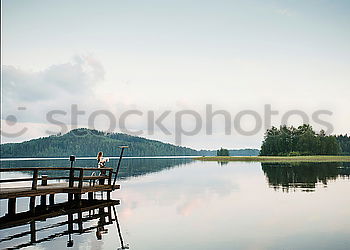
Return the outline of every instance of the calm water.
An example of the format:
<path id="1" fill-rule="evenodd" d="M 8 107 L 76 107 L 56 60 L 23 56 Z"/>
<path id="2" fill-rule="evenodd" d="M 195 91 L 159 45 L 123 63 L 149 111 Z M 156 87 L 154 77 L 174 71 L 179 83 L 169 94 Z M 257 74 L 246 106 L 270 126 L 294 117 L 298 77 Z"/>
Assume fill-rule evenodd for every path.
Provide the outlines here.
<path id="1" fill-rule="evenodd" d="M 112 193 L 112 199 L 121 199 L 121 204 L 116 206 L 121 232 L 125 243 L 129 244 L 130 249 L 268 249 L 350 249 L 350 165 L 343 163 L 313 163 L 293 165 L 285 164 L 268 164 L 235 162 L 225 163 L 193 161 L 189 159 L 125 159 L 122 164 L 120 184 L 122 189 Z M 71 236 L 74 242 L 73 249 L 117 249 L 120 245 L 116 224 L 111 224 L 104 227 L 109 231 L 102 235 L 102 240 L 97 240 L 95 228 L 82 234 L 75 233 Z M 26 247 L 29 249 L 63 249 L 67 247 L 68 236 L 59 234 L 67 230 L 66 225 L 50 228 L 49 226 L 66 220 L 67 216 L 59 216 L 38 223 L 36 228 L 44 228 L 37 234 L 37 239 L 55 235 L 52 239 Z M 14 247 L 31 240 L 28 235 L 11 239 L 11 235 L 29 231 L 29 224 L 0 231 L 0 248 Z M 69 166 L 68 160 L 44 160 L 30 161 L 1 161 L 1 167 L 38 166 Z M 75 166 L 95 166 L 95 160 L 78 160 Z M 23 211 L 27 209 L 26 197 L 18 200 L 18 211 Z M 84 227 L 95 226 L 100 222 L 97 218 L 84 222 Z M 6 203 L 1 200 L 1 217 L 6 213 Z M 66 197 L 63 195 L 56 198 L 60 201 L 65 201 Z M 111 160 L 110 165 L 116 166 L 116 160 Z M 27 172 L 19 176 L 30 176 Z M 10 177 L 3 174 L 2 178 Z"/>

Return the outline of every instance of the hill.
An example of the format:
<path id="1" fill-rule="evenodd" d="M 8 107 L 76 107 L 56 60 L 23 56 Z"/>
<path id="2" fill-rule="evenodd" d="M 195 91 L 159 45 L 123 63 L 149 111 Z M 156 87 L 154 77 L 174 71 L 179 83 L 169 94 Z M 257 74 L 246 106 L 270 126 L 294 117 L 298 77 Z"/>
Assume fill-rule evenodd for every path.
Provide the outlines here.
<path id="1" fill-rule="evenodd" d="M 73 130 L 66 134 L 53 135 L 19 143 L 9 143 L 0 145 L 1 158 L 30 157 L 66 157 L 72 154 L 78 156 L 95 156 L 98 151 L 103 151 L 105 156 L 115 156 L 120 153 L 116 146 L 127 145 L 131 148 L 125 151 L 125 156 L 202 156 L 216 156 L 216 150 L 195 150 L 187 147 L 183 147 L 135 136 L 119 133 L 109 133 L 83 128 Z M 259 154 L 259 149 L 237 149 L 233 150 L 229 150 L 231 156 L 255 156 Z"/>
<path id="2" fill-rule="evenodd" d="M 9 143 L 0 145 L 1 158 L 34 157 L 66 157 L 72 154 L 80 157 L 87 156 L 95 156 L 98 151 L 103 151 L 105 156 L 116 156 L 120 154 L 116 146 L 127 145 L 131 148 L 125 151 L 125 156 L 198 156 L 202 155 L 211 156 L 216 155 L 216 150 L 200 150 L 200 151 L 185 147 L 177 146 L 167 143 L 135 136 L 131 136 L 123 133 L 108 133 L 90 129 L 80 128 L 71 131 L 65 134 L 54 135 L 19 143 Z M 260 152 L 256 149 L 243 149 L 239 150 L 230 150 L 230 155 L 256 155 Z"/>
<path id="3" fill-rule="evenodd" d="M 78 156 L 96 156 L 98 151 L 103 151 L 105 156 L 115 156 L 120 153 L 116 146 L 124 145 L 128 145 L 130 148 L 124 152 L 126 156 L 161 156 L 170 155 L 174 156 L 179 155 L 199 155 L 198 151 L 189 148 L 177 146 L 170 144 L 120 133 L 107 133 L 95 130 L 85 129 L 75 129 L 66 134 L 49 136 L 20 143 L 10 143 L 1 145 L 1 158 L 10 157 L 66 157 L 72 154 Z"/>

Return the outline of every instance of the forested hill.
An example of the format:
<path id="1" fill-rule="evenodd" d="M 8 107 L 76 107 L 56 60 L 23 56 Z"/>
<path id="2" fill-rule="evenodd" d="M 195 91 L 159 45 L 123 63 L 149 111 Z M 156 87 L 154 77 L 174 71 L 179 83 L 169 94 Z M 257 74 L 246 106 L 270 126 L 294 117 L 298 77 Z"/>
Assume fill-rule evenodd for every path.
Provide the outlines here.
<path id="1" fill-rule="evenodd" d="M 66 157 L 70 155 L 83 156 L 95 156 L 99 151 L 103 151 L 105 156 L 118 156 L 120 151 L 117 146 L 125 145 L 129 146 L 129 149 L 125 150 L 125 156 L 161 156 L 192 155 L 200 155 L 199 151 L 184 147 L 182 147 L 143 138 L 120 133 L 107 133 L 95 130 L 85 129 L 75 129 L 66 134 L 60 135 L 54 135 L 47 137 L 32 140 L 20 143 L 10 143 L 1 145 L 1 158 L 10 157 Z"/>
<path id="2" fill-rule="evenodd" d="M 96 156 L 98 151 L 103 151 L 105 156 L 119 156 L 119 151 L 118 146 L 125 145 L 130 146 L 125 152 L 126 156 L 195 156 L 199 155 L 208 156 L 212 156 L 216 155 L 216 150 L 202 150 L 198 151 L 190 148 L 183 147 L 135 136 L 119 133 L 108 133 L 95 130 L 83 129 L 75 129 L 66 134 L 60 135 L 54 135 L 47 137 L 32 140 L 20 143 L 15 143 L 1 144 L 1 158 L 34 157 L 67 157 L 72 154 L 78 156 Z M 256 149 L 241 149 L 237 150 L 230 150 L 230 155 L 257 155 L 259 151 Z"/>

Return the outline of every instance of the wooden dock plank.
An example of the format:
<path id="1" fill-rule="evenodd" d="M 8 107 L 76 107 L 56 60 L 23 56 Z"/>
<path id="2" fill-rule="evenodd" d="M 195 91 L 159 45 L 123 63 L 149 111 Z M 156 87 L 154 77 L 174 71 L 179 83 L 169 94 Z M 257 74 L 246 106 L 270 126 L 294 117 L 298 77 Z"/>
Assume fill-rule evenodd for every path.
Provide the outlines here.
<path id="1" fill-rule="evenodd" d="M 106 191 L 113 191 L 113 185 L 98 185 L 92 186 L 88 183 L 83 183 L 82 188 L 78 187 L 78 183 L 73 186 L 74 187 L 69 187 L 69 182 L 64 183 L 52 183 L 45 186 L 40 186 L 38 185 L 36 190 L 33 190 L 32 187 L 26 187 L 4 188 L 0 188 L 0 199 L 7 199 L 21 197 L 27 197 L 44 195 L 51 194 L 63 193 L 82 194 L 89 192 Z M 120 189 L 120 185 L 115 185 L 115 189 Z"/>

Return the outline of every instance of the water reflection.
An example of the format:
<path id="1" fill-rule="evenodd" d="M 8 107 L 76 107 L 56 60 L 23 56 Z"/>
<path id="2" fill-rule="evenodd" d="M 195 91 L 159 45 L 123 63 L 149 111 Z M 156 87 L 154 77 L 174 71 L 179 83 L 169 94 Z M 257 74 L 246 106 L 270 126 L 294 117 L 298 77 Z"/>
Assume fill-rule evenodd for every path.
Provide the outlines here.
<path id="1" fill-rule="evenodd" d="M 67 236 L 66 247 L 74 247 L 74 237 L 82 237 L 78 235 L 87 234 L 96 231 L 95 233 L 97 240 L 102 240 L 103 236 L 109 232 L 106 226 L 115 224 L 117 230 L 120 243 L 120 249 L 128 249 L 128 246 L 124 244 L 115 206 L 119 204 L 119 200 L 81 200 L 80 203 L 74 202 L 67 202 L 50 206 L 37 206 L 35 212 L 31 211 L 16 214 L 15 216 L 10 217 L 6 215 L 0 218 L 0 228 L 1 232 L 0 245 L 0 249 L 18 249 L 49 241 Z M 56 244 L 60 249 L 65 247 Z M 82 242 L 80 238 L 78 245 Z M 42 225 L 44 220 L 44 227 Z M 114 238 L 117 239 L 116 235 Z"/>
<path id="2" fill-rule="evenodd" d="M 350 218 L 350 199 L 346 192 L 350 187 L 350 164 L 319 163 L 287 164 L 261 164 L 257 162 L 229 162 L 225 163 L 194 161 L 187 159 L 128 159 L 122 162 L 121 172 L 124 179 L 118 181 L 122 189 L 111 193 L 112 199 L 121 200 L 123 206 L 118 206 L 118 215 L 112 205 L 110 211 L 106 208 L 105 213 L 121 220 L 109 225 L 109 216 L 99 217 L 103 213 L 96 208 L 91 216 L 96 215 L 91 221 L 83 222 L 89 215 L 88 211 L 82 214 L 83 228 L 92 227 L 83 237 L 79 234 L 78 212 L 69 220 L 74 222 L 69 231 L 67 223 L 50 228 L 47 226 L 67 221 L 67 214 L 43 221 L 36 220 L 36 241 L 54 234 L 67 233 L 54 239 L 36 245 L 28 249 L 61 249 L 69 244 L 78 249 L 114 249 L 128 246 L 123 242 L 124 238 L 135 249 L 150 249 L 154 250 L 173 249 L 261 249 L 265 250 L 294 249 L 314 249 L 323 250 L 332 249 L 347 250 L 350 243 L 349 233 L 350 227 L 349 221 L 343 218 Z M 37 161 L 29 163 L 15 162 L 13 166 L 68 166 L 68 160 L 50 161 L 45 163 Z M 8 236 L 30 231 L 28 224 L 4 230 Z M 95 160 L 78 160 L 75 166 L 95 166 Z M 275 192 L 271 187 L 280 190 L 290 191 L 299 190 L 317 190 L 313 193 L 303 192 Z M 11 246 L 23 244 L 15 239 Z M 328 189 L 316 187 L 326 185 Z M 111 166 L 116 167 L 116 160 Z M 3 241 L 0 245 L 7 243 Z"/>
<path id="3" fill-rule="evenodd" d="M 315 163 L 309 162 L 307 163 L 261 163 L 262 169 L 267 179 L 269 186 L 275 189 L 281 189 L 286 192 L 293 191 L 299 189 L 306 192 L 311 192 L 315 190 L 316 186 L 320 184 L 326 187 L 328 182 L 332 180 L 336 180 L 338 178 L 349 178 L 350 174 L 350 168 L 349 163 Z"/>
<path id="4" fill-rule="evenodd" d="M 217 163 L 221 166 L 229 165 L 227 164 L 230 162 L 227 161 L 218 161 Z"/>

